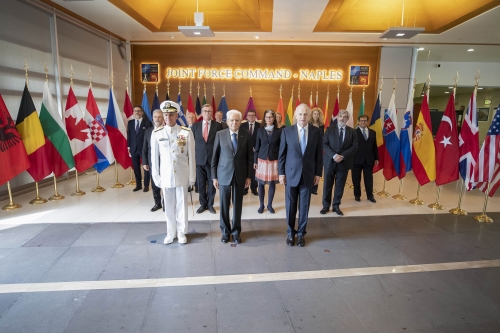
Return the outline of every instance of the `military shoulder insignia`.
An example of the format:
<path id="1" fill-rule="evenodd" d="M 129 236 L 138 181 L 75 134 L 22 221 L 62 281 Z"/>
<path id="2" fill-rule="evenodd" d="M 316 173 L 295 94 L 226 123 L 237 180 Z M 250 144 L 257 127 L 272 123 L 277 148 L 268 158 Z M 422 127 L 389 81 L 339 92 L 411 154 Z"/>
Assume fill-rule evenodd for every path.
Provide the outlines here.
<path id="1" fill-rule="evenodd" d="M 191 131 L 192 130 L 188 127 L 182 126 L 180 127 L 185 130 Z"/>
<path id="2" fill-rule="evenodd" d="M 163 124 L 162 126 L 157 127 L 159 128 L 154 129 L 153 133 L 154 132 L 156 132 L 164 128 Z"/>

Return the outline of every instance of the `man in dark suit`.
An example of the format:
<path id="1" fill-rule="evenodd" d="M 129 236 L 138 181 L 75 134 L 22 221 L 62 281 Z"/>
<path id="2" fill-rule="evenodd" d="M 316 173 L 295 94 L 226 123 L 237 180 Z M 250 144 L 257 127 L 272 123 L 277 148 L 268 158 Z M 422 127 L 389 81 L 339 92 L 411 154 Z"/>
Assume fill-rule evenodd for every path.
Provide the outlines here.
<path id="1" fill-rule="evenodd" d="M 318 184 L 322 173 L 322 167 L 323 149 L 321 140 L 320 130 L 317 128 L 308 124 L 311 116 L 311 109 L 305 104 L 300 104 L 295 111 L 296 124 L 290 127 L 283 128 L 280 140 L 280 145 L 278 163 L 279 180 L 282 185 L 286 185 L 286 218 L 288 225 L 286 244 L 289 246 L 293 246 L 295 242 L 295 235 L 297 235 L 297 246 L 305 246 L 305 237 L 312 189 L 314 185 Z M 297 231 L 295 228 L 295 224 L 297 209 L 299 204 L 299 218 Z"/>
<path id="2" fill-rule="evenodd" d="M 129 156 L 132 158 L 132 162 L 136 183 L 136 187 L 132 190 L 135 192 L 142 189 L 142 177 L 140 160 L 142 156 L 142 152 L 144 139 L 144 134 L 146 129 L 152 126 L 148 118 L 144 116 L 144 112 L 141 106 L 134 106 L 133 111 L 134 119 L 128 120 L 127 133 L 127 144 Z M 144 192 L 149 191 L 150 171 L 144 171 Z"/>
<path id="3" fill-rule="evenodd" d="M 144 140 L 142 152 L 142 162 L 143 168 L 145 172 L 151 173 L 151 137 L 153 130 L 163 125 L 164 121 L 162 111 L 158 109 L 153 111 L 153 127 L 146 128 L 144 135 Z M 161 188 L 157 187 L 153 181 L 151 183 L 154 201 L 155 203 L 151 211 L 154 212 L 162 208 L 161 192 Z"/>
<path id="4" fill-rule="evenodd" d="M 223 112 L 219 110 L 215 113 L 215 121 L 221 124 L 223 129 L 224 129 L 228 128 L 227 124 L 223 120 Z"/>
<path id="5" fill-rule="evenodd" d="M 241 128 L 246 130 L 250 133 L 252 140 L 252 146 L 255 150 L 255 144 L 256 146 L 258 128 L 260 127 L 260 123 L 256 121 L 256 114 L 255 110 L 248 110 L 247 115 L 247 120 L 241 123 Z M 252 193 L 256 196 L 258 196 L 258 190 L 257 192 L 258 183 L 255 178 L 255 171 L 256 170 L 252 169 L 251 182 L 250 188 Z M 244 194 L 246 195 L 248 193 L 248 189 L 246 189 Z"/>
<path id="6" fill-rule="evenodd" d="M 241 113 L 236 110 L 231 110 L 227 112 L 227 119 L 228 129 L 217 132 L 216 135 L 212 159 L 212 177 L 214 186 L 219 189 L 220 197 L 220 226 L 222 234 L 221 242 L 228 243 L 231 233 L 233 237 L 233 242 L 237 244 L 241 243 L 241 219 L 244 189 L 249 187 L 251 174 L 253 167 L 253 148 L 251 139 L 249 132 L 240 128 L 242 117 Z M 233 207 L 233 223 L 231 228 L 229 220 L 229 207 L 232 199 Z"/>
<path id="7" fill-rule="evenodd" d="M 334 199 L 332 207 L 334 212 L 342 217 L 343 213 L 339 208 L 343 194 L 348 172 L 353 167 L 353 158 L 354 154 L 357 150 L 358 144 L 358 139 L 354 129 L 345 125 L 350 117 L 348 110 L 340 110 L 337 116 L 337 125 L 329 127 L 323 137 L 324 159 L 324 175 L 323 202 L 323 208 L 319 213 L 326 214 L 329 210 L 330 204 L 332 204 L 332 189 L 335 181 Z"/>
<path id="8" fill-rule="evenodd" d="M 222 125 L 215 121 L 211 121 L 213 110 L 211 104 L 204 104 L 201 109 L 201 114 L 204 121 L 193 123 L 192 130 L 195 140 L 196 172 L 196 177 L 198 185 L 200 207 L 198 208 L 197 213 L 200 214 L 208 209 L 210 213 L 215 214 L 216 212 L 213 206 L 216 189 L 213 185 L 211 173 L 211 166 L 213 149 L 216 133 L 222 129 Z"/>
<path id="9" fill-rule="evenodd" d="M 361 180 L 361 172 L 363 172 L 364 184 L 368 200 L 375 203 L 376 201 L 373 195 L 373 167 L 379 164 L 378 149 L 376 139 L 376 132 L 368 128 L 369 117 L 366 115 L 360 115 L 358 119 L 359 126 L 356 131 L 358 142 L 358 148 L 353 158 L 352 178 L 352 182 L 354 186 L 354 192 L 355 200 L 359 202 L 361 195 L 361 188 L 360 184 Z"/>

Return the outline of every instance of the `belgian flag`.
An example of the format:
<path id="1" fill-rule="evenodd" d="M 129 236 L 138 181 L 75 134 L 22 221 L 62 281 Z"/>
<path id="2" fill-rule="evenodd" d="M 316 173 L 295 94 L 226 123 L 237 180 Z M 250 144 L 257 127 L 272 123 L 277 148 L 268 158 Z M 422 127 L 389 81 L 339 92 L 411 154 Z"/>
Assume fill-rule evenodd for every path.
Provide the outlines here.
<path id="1" fill-rule="evenodd" d="M 50 157 L 47 152 L 46 141 L 38 115 L 28 89 L 27 85 L 25 85 L 19 110 L 16 123 L 17 130 L 20 134 L 28 155 L 31 166 L 26 170 L 33 178 L 37 183 L 46 177 L 51 174 L 52 170 L 50 162 Z"/>

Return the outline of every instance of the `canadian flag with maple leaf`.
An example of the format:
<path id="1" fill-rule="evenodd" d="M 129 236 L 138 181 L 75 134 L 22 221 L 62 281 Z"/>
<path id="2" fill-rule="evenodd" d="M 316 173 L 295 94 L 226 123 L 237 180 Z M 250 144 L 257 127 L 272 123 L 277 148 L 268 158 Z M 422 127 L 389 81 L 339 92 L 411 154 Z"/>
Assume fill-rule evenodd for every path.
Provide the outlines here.
<path id="1" fill-rule="evenodd" d="M 72 88 L 70 86 L 65 112 L 65 124 L 75 162 L 75 167 L 78 172 L 83 172 L 97 163 L 97 158 L 90 133 L 90 130 L 86 122 L 83 118 L 83 114 L 78 104 Z"/>

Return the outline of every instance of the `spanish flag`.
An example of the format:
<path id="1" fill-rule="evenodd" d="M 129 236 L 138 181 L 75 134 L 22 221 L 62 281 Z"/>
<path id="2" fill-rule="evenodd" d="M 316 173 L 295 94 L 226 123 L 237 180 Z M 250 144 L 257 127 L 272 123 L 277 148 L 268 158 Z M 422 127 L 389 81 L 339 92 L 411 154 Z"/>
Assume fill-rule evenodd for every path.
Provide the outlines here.
<path id="1" fill-rule="evenodd" d="M 416 178 L 420 185 L 424 185 L 436 179 L 436 162 L 434 141 L 432 133 L 432 127 L 427 94 L 425 94 L 423 100 L 421 110 L 414 128 L 413 141 L 412 160 L 413 170 Z"/>
<path id="2" fill-rule="evenodd" d="M 37 183 L 52 173 L 52 170 L 48 153 L 46 147 L 46 139 L 36 110 L 27 86 L 25 85 L 19 110 L 16 123 L 17 130 L 20 134 L 28 155 L 31 166 L 27 170 L 27 171 Z"/>

